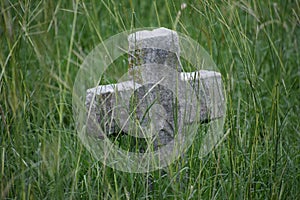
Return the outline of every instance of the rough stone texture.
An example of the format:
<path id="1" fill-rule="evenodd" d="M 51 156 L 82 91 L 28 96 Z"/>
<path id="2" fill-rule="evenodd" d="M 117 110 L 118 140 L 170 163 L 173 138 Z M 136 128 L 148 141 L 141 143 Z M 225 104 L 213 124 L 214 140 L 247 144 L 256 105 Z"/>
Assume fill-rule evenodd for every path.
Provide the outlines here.
<path id="1" fill-rule="evenodd" d="M 177 123 L 180 123 L 183 115 L 181 107 L 188 99 L 184 98 L 184 91 L 188 91 L 192 87 L 196 97 L 200 103 L 200 109 L 198 114 L 194 108 L 190 112 L 191 114 L 187 121 L 185 118 L 183 123 L 205 122 L 221 117 L 225 114 L 224 99 L 220 73 L 203 70 L 189 73 L 183 72 L 179 63 L 179 56 L 180 52 L 177 32 L 162 28 L 151 31 L 142 31 L 129 35 L 128 39 L 129 43 L 129 63 L 130 67 L 129 72 L 131 80 L 117 84 L 105 85 L 100 86 L 87 90 L 86 103 L 87 111 L 87 131 L 103 139 L 103 133 L 109 134 L 118 132 L 122 129 L 126 133 L 134 132 L 128 123 L 128 118 L 138 121 L 139 128 L 147 132 L 147 129 L 154 129 L 157 133 L 154 143 L 154 149 L 166 144 L 173 139 L 175 126 L 174 116 L 177 115 Z M 163 66 L 171 67 L 175 73 L 164 73 Z M 181 90 L 174 94 L 176 81 L 179 81 Z M 151 135 L 141 135 L 134 135 L 140 137 L 155 137 Z M 141 64 L 146 64 L 142 71 L 139 71 Z M 151 123 L 152 118 L 156 123 Z M 155 84 L 162 80 L 161 84 Z M 101 133 L 98 127 L 101 127 Z"/>
<path id="2" fill-rule="evenodd" d="M 180 74 L 182 80 L 190 84 L 194 90 L 197 97 L 200 102 L 200 114 L 199 118 L 201 122 L 205 121 L 212 120 L 219 118 L 225 115 L 225 101 L 223 93 L 221 74 L 217 72 L 213 71 L 204 70 L 200 70 L 195 72 L 185 73 L 184 72 Z"/>
<path id="3" fill-rule="evenodd" d="M 129 35 L 128 37 L 129 45 L 129 51 L 132 51 L 141 48 L 150 48 L 155 47 L 160 49 L 164 49 L 170 51 L 175 52 L 179 55 L 180 51 L 178 34 L 176 32 L 166 28 L 160 28 L 150 31 L 146 30 L 137 32 Z"/>
<path id="4" fill-rule="evenodd" d="M 96 134 L 97 137 L 102 138 L 104 133 L 108 133 L 109 134 L 119 132 L 120 130 L 116 123 L 115 116 L 116 118 L 115 112 L 116 106 L 116 97 L 130 98 L 130 96 L 137 87 L 138 89 L 141 85 L 132 81 L 127 81 L 120 83 L 107 85 L 103 85 L 93 88 L 87 90 L 86 100 L 87 116 L 87 130 L 89 133 Z"/>
<path id="5" fill-rule="evenodd" d="M 156 99 L 158 104 L 162 105 L 166 112 L 164 127 L 160 133 L 162 135 L 166 134 L 169 139 L 174 126 L 173 113 L 173 106 L 175 103 L 175 99 L 172 92 L 160 85 L 153 87 L 153 84 L 141 85 L 132 81 L 117 83 L 119 84 L 104 85 L 89 89 L 87 92 L 86 105 L 89 115 L 88 122 L 91 123 L 87 126 L 91 129 L 96 125 L 100 125 L 105 133 L 113 133 L 120 130 L 116 122 L 117 114 L 119 113 L 118 118 L 121 118 L 121 124 L 126 122 L 128 115 L 123 115 L 119 108 L 124 106 L 128 108 L 130 107 L 129 102 L 121 101 L 125 104 L 121 105 L 116 103 L 116 97 L 123 100 L 127 99 L 132 101 L 134 98 L 135 105 L 138 105 L 136 111 L 137 119 L 141 120 L 146 109 Z M 221 77 L 220 73 L 212 71 L 200 70 L 200 71 L 188 73 L 181 73 L 180 76 L 181 80 L 189 83 L 194 90 L 197 97 L 200 102 L 199 120 L 203 122 L 221 117 L 225 114 L 223 108 L 225 100 L 222 94 L 221 81 Z M 143 120 L 140 123 L 146 127 L 149 117 L 145 116 Z M 191 123 L 195 122 L 194 119 L 190 119 L 187 123 Z M 151 91 L 145 96 L 145 95 L 151 87 Z M 91 122 L 97 122 L 93 126 Z M 167 139 L 160 139 L 165 141 Z M 117 112 L 114 110 L 119 109 Z"/>
<path id="6" fill-rule="evenodd" d="M 128 39 L 129 43 L 129 55 L 128 59 L 129 63 L 129 71 L 135 81 L 141 82 L 140 74 L 136 67 L 146 64 L 153 64 L 153 63 L 171 67 L 180 73 L 182 70 L 179 60 L 180 52 L 178 34 L 174 31 L 164 28 L 159 28 L 151 31 L 140 31 L 129 35 Z"/>

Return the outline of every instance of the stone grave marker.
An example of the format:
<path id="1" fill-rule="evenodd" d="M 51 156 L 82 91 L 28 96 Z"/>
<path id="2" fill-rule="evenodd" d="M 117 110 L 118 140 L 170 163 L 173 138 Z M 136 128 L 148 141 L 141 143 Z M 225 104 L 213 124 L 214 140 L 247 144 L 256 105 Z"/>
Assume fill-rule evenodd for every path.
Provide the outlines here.
<path id="1" fill-rule="evenodd" d="M 221 74 L 215 71 L 201 70 L 193 72 L 184 72 L 180 62 L 180 55 L 179 38 L 176 32 L 165 28 L 159 28 L 152 31 L 139 31 L 128 36 L 129 47 L 128 52 L 129 70 L 127 78 L 117 84 L 101 85 L 87 90 L 86 100 L 87 116 L 87 130 L 100 139 L 107 135 L 121 131 L 125 132 L 135 137 L 146 138 L 152 138 L 154 150 L 170 142 L 174 137 L 176 127 L 178 123 L 188 124 L 195 123 L 205 123 L 221 117 L 225 114 L 224 106 L 225 100 L 222 92 Z M 196 98 L 200 105 L 192 105 L 197 103 L 192 98 Z M 130 122 L 135 121 L 135 128 Z M 179 127 L 178 131 L 182 131 Z M 178 90 L 178 83 L 180 86 Z"/>

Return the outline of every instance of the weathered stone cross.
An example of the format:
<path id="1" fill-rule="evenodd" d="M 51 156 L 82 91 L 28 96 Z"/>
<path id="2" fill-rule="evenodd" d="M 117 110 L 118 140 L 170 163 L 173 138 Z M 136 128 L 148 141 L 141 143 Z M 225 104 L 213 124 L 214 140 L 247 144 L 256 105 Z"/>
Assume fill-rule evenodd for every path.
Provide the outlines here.
<path id="1" fill-rule="evenodd" d="M 161 28 L 151 31 L 139 31 L 128 36 L 129 46 L 129 75 L 127 79 L 116 84 L 102 85 L 87 90 L 86 103 L 86 107 L 88 111 L 87 118 L 87 131 L 95 134 L 96 129 L 97 137 L 101 138 L 106 134 L 117 133 L 121 130 L 136 137 L 144 138 L 149 137 L 153 137 L 154 149 L 166 144 L 173 139 L 178 117 L 181 121 L 184 114 L 187 119 L 183 120 L 185 124 L 192 123 L 206 122 L 224 116 L 224 97 L 222 91 L 221 77 L 220 73 L 213 71 L 201 70 L 194 72 L 184 72 L 180 62 L 180 57 L 179 38 L 176 32 L 165 28 Z M 183 106 L 187 99 L 186 95 L 195 97 L 200 103 L 199 109 L 194 109 L 196 102 L 190 101 L 186 111 L 178 108 Z M 184 96 L 185 90 L 188 87 L 192 88 L 193 92 L 187 92 Z M 135 127 L 128 123 L 134 119 Z M 176 84 L 185 85 L 178 89 Z M 182 110 L 189 113 L 188 117 Z M 101 127 L 100 131 L 97 126 Z"/>

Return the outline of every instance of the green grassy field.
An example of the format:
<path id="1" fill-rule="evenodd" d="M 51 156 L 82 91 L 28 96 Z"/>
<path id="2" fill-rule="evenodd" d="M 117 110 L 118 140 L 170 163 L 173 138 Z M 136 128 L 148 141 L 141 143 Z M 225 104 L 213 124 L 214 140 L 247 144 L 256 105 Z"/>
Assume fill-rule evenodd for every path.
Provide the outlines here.
<path id="1" fill-rule="evenodd" d="M 262 1 L 210 1 L 206 0 L 185 2 L 176 0 L 144 1 L 88 0 L 90 1 L 1 0 L 0 7 L 0 164 L 0 199 L 174 199 L 300 199 L 300 105 L 300 3 L 294 0 Z M 155 27 L 161 26 L 180 31 L 199 42 L 209 53 L 221 72 L 227 95 L 227 115 L 223 132 L 229 135 L 213 152 L 201 159 L 197 157 L 197 144 L 193 144 L 185 157 L 169 166 L 167 174 L 156 171 L 148 174 L 154 181 L 154 186 L 150 189 L 145 175 L 121 172 L 107 167 L 93 158 L 78 138 L 72 112 L 72 89 L 76 74 L 87 54 L 98 44 L 113 35 L 132 28 Z M 181 3 L 186 3 L 187 7 L 179 14 Z"/>

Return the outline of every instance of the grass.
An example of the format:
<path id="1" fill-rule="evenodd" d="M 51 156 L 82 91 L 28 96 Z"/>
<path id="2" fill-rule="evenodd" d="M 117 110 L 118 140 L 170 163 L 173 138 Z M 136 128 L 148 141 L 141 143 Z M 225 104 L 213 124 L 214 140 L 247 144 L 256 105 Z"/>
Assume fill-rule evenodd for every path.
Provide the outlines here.
<path id="1" fill-rule="evenodd" d="M 187 7 L 179 14 L 181 2 L 176 0 L 154 1 L 137 1 L 121 2 L 112 0 L 98 1 L 93 0 L 83 1 L 21 1 L 3 0 L 0 4 L 0 130 L 0 167 L 0 195 L 2 199 L 164 199 L 300 199 L 300 127 L 299 123 L 300 67 L 299 41 L 300 29 L 300 5 L 298 1 L 239 1 L 235 0 L 219 1 L 186 1 Z M 152 190 L 147 184 L 145 175 L 120 172 L 105 166 L 93 158 L 78 139 L 72 114 L 72 89 L 76 74 L 86 55 L 100 42 L 121 31 L 152 26 L 162 26 L 174 29 L 188 35 L 198 41 L 210 54 L 222 74 L 227 96 L 227 116 L 223 133 L 229 134 L 224 142 L 206 157 L 199 159 L 197 155 L 197 142 L 192 146 L 184 158 L 169 166 L 167 174 L 157 171 L 148 174 L 154 179 L 154 185 Z"/>

